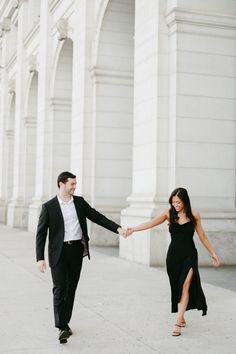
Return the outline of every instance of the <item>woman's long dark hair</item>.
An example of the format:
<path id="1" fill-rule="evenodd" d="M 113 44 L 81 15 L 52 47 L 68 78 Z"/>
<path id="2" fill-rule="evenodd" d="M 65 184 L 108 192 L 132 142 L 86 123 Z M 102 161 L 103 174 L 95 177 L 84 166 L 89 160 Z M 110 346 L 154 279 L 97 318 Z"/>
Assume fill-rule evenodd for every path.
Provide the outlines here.
<path id="1" fill-rule="evenodd" d="M 193 223 L 195 227 L 196 223 L 196 220 L 193 214 L 192 213 L 191 205 L 187 190 L 184 188 L 179 188 L 181 187 L 177 188 L 171 193 L 169 200 L 170 207 L 169 211 L 170 219 L 170 224 L 173 224 L 178 222 L 179 216 L 178 218 L 178 213 L 175 209 L 172 204 L 172 200 L 174 196 L 177 196 L 184 204 L 184 208 L 187 218 L 191 220 Z"/>

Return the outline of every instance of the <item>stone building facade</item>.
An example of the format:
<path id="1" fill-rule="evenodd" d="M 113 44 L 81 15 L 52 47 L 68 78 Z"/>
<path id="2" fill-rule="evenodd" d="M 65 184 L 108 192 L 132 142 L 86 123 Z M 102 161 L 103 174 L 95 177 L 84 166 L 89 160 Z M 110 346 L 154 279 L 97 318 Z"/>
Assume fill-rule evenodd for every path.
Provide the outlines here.
<path id="1" fill-rule="evenodd" d="M 0 222 L 15 227 L 23 227 L 35 232 L 41 203 L 56 194 L 56 176 L 63 170 L 70 170 L 78 176 L 78 194 L 82 194 L 94 207 L 125 226 L 131 226 L 146 220 L 168 207 L 168 196 L 175 187 L 184 186 L 188 189 L 193 205 L 201 213 L 205 230 L 221 257 L 223 264 L 235 264 L 236 238 L 236 170 L 236 0 L 8 0 L 1 0 L 0 6 Z M 163 225 L 126 240 L 119 240 L 120 255 L 125 258 L 149 265 L 164 264 L 166 251 L 169 241 L 167 225 Z M 117 237 L 92 224 L 90 230 L 92 243 L 100 245 L 118 245 Z M 199 246 L 201 264 L 209 264 L 208 254 Z"/>

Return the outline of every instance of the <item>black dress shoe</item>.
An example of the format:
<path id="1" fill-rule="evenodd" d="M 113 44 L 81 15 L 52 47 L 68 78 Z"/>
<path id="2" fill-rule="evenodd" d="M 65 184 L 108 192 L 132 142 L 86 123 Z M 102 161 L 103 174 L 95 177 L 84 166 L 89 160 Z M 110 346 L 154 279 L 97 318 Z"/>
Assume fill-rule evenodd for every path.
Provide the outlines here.
<path id="1" fill-rule="evenodd" d="M 59 335 L 58 338 L 61 344 L 63 344 L 67 343 L 67 339 L 68 339 L 70 335 L 68 330 L 64 329 L 59 331 Z"/>
<path id="2" fill-rule="evenodd" d="M 69 328 L 69 324 L 68 326 L 67 324 L 66 330 L 66 332 L 67 330 L 70 337 L 73 333 L 70 327 Z"/>

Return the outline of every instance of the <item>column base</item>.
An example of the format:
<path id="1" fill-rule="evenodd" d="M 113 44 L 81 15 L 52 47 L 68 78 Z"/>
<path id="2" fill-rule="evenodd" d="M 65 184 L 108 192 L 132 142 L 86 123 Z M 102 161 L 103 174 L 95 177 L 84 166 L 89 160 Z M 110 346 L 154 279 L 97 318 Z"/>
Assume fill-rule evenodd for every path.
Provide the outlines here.
<path id="1" fill-rule="evenodd" d="M 165 262 L 167 247 L 169 239 L 167 225 L 163 224 L 155 228 L 135 233 L 126 239 L 120 237 L 120 244 L 119 253 L 120 257 L 135 262 L 150 266 L 164 266 Z M 122 210 L 121 217 L 121 224 L 125 227 L 131 227 L 147 221 L 160 213 L 159 208 L 157 209 L 155 201 L 151 198 L 153 200 L 147 200 L 146 203 L 142 200 L 136 201 L 136 204 L 132 205 L 126 209 Z M 161 211 L 165 210 L 166 206 Z"/>
<path id="2" fill-rule="evenodd" d="M 28 225 L 28 231 L 31 232 L 36 232 L 38 223 L 39 217 L 40 214 L 43 201 L 38 199 L 37 200 L 35 199 L 32 204 L 30 204 L 29 208 Z"/>
<path id="3" fill-rule="evenodd" d="M 7 220 L 7 206 L 5 202 L 5 200 L 0 200 L 0 223 L 2 224 L 6 224 Z"/>
<path id="4" fill-rule="evenodd" d="M 100 226 L 95 223 L 91 222 L 88 226 L 89 227 L 90 243 L 91 246 L 114 246 L 118 247 L 119 243 L 119 235 L 112 232 Z M 108 218 L 114 221 L 119 224 L 120 224 L 120 215 L 118 211 L 112 211 L 105 210 L 96 206 L 97 210 Z"/>
<path id="5" fill-rule="evenodd" d="M 28 206 L 24 205 L 22 202 L 16 201 L 12 201 L 8 204 L 7 209 L 7 225 L 12 227 L 27 228 L 28 218 Z"/>

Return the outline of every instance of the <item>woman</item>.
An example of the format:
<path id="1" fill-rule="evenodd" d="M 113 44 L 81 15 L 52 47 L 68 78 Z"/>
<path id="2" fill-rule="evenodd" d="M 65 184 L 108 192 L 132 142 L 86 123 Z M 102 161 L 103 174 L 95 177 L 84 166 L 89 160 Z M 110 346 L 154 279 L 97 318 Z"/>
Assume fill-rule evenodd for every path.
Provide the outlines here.
<path id="1" fill-rule="evenodd" d="M 170 209 L 164 212 L 160 215 L 149 221 L 132 228 L 127 228 L 127 236 L 131 235 L 133 232 L 145 230 L 161 224 L 168 219 L 169 223 L 169 230 L 171 237 L 171 242 L 168 249 L 166 261 L 168 274 L 171 288 L 171 292 L 172 312 L 177 312 L 177 317 L 172 334 L 172 336 L 179 336 L 181 333 L 181 328 L 186 326 L 184 315 L 186 310 L 195 309 L 202 310 L 202 315 L 206 315 L 207 307 L 205 297 L 201 287 L 200 277 L 198 270 L 198 255 L 194 244 L 193 237 L 195 230 L 204 246 L 210 254 L 214 266 L 219 266 L 220 262 L 218 257 L 215 252 L 202 227 L 199 213 L 192 211 L 189 197 L 186 189 L 182 188 L 177 188 L 172 193 L 169 199 Z"/>

